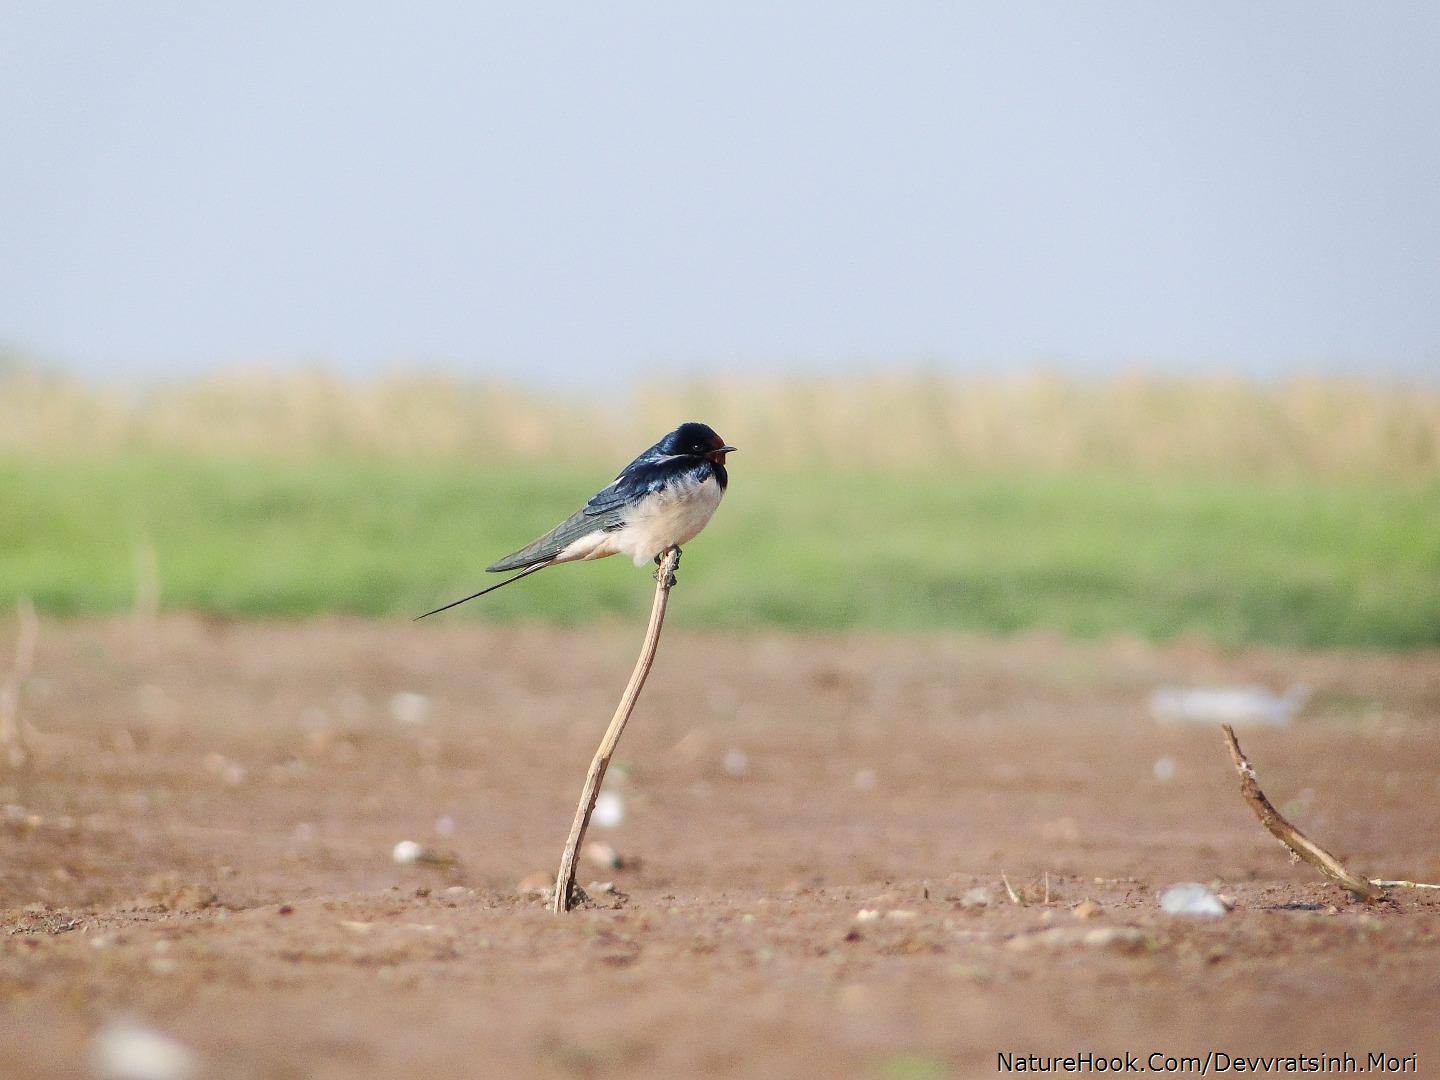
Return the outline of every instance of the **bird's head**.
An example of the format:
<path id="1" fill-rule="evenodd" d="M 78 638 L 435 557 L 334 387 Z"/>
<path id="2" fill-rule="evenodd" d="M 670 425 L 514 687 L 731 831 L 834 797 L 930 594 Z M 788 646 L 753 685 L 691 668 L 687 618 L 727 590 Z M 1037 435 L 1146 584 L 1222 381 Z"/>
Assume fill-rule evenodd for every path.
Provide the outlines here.
<path id="1" fill-rule="evenodd" d="M 729 445 L 708 425 L 697 422 L 686 422 L 666 436 L 659 447 L 665 454 L 703 458 L 720 465 L 724 465 L 727 452 L 734 452 L 736 448 Z"/>

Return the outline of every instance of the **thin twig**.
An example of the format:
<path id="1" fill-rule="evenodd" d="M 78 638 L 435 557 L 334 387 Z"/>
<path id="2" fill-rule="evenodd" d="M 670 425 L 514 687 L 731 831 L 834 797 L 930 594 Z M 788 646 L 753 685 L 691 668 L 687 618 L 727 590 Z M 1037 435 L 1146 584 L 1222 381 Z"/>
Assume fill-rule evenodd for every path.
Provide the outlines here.
<path id="1" fill-rule="evenodd" d="M 1003 883 L 1008 897 L 1012 904 L 1019 906 L 1025 906 L 1025 902 L 1012 886 L 1004 872 L 1001 872 L 1001 878 Z"/>
<path id="2" fill-rule="evenodd" d="M 1242 794 L 1264 827 L 1298 858 L 1309 863 L 1356 896 L 1365 900 L 1375 900 L 1384 897 L 1384 889 L 1377 884 L 1351 872 L 1332 855 L 1309 839 L 1287 820 L 1269 801 L 1259 787 L 1254 769 L 1241 749 L 1230 724 L 1222 724 L 1222 730 L 1236 769 L 1240 777 Z"/>
<path id="3" fill-rule="evenodd" d="M 1423 883 L 1406 880 L 1369 879 L 1371 884 L 1383 888 L 1407 888 L 1440 890 L 1440 884 Z"/>
<path id="4" fill-rule="evenodd" d="M 558 872 L 552 909 L 557 915 L 566 912 L 573 906 L 577 855 L 584 838 L 608 765 L 654 661 L 669 595 L 680 554 L 678 548 L 670 548 L 664 554 L 656 574 L 657 587 L 645 639 L 635 667 L 615 712 L 589 768 Z"/>

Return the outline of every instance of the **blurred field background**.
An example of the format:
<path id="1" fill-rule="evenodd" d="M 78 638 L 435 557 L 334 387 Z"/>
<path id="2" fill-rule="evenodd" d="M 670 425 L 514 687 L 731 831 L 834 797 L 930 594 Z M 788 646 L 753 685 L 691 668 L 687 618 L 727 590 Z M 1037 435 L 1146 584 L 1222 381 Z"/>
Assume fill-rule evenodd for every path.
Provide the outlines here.
<path id="1" fill-rule="evenodd" d="M 483 567 L 568 515 L 643 447 L 684 419 L 705 419 L 738 446 L 727 503 L 685 562 L 683 619 L 692 626 L 846 630 L 1052 631 L 1073 636 L 1202 637 L 1224 643 L 1391 648 L 1440 644 L 1440 390 L 1332 377 L 1263 381 L 1211 376 L 944 375 L 917 371 L 871 376 L 724 377 L 569 396 L 438 372 L 344 377 L 318 370 L 248 370 L 121 386 L 12 360 L 0 375 L 0 594 L 29 596 L 51 614 L 122 612 L 149 605 L 229 616 L 414 615 L 486 584 Z M 617 559 L 558 569 L 445 616 L 566 623 L 638 613 L 649 601 L 648 575 Z"/>

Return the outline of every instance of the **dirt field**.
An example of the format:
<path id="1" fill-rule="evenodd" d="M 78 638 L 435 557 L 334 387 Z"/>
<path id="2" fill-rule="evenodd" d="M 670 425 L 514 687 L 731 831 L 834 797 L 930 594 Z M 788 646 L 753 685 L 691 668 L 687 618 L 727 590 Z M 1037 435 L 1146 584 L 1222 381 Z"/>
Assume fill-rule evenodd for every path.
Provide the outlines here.
<path id="1" fill-rule="evenodd" d="M 520 884 L 552 875 L 587 764 L 633 659 L 639 627 L 492 630 L 470 624 L 222 624 L 175 618 L 148 632 L 125 621 L 44 625 L 23 714 L 34 728 L 30 766 L 0 773 L 0 1078 L 90 1076 L 94 1032 L 127 1017 L 190 1046 L 205 1078 L 415 1078 L 781 1075 L 921 1078 L 996 1074 L 998 1053 L 1165 1054 L 1417 1054 L 1411 1075 L 1440 1075 L 1440 893 L 1410 893 L 1364 908 L 1290 863 L 1245 807 L 1215 726 L 1156 724 L 1145 701 L 1160 684 L 1308 683 L 1315 695 L 1293 726 L 1240 730 L 1267 793 L 1317 838 L 1368 875 L 1440 881 L 1440 655 L 1220 654 L 1204 646 L 1072 645 L 1046 640 L 720 638 L 685 632 L 680 610 L 611 775 L 625 818 L 591 832 L 626 860 L 619 870 L 583 860 L 581 881 L 614 882 L 595 907 L 558 920 Z M 1234 912 L 1211 920 L 1166 915 L 1157 898 L 1168 885 L 1193 879 L 1235 898 Z M 391 849 L 407 838 L 455 858 L 453 865 L 396 865 Z M 1007 901 L 1002 871 L 1029 903 Z"/>

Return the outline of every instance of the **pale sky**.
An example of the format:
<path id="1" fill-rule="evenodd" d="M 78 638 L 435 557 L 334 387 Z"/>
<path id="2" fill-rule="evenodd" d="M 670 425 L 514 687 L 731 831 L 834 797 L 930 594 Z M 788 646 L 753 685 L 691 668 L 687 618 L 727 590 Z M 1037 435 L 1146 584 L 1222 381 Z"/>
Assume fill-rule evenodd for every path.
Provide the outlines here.
<path id="1" fill-rule="evenodd" d="M 1225 2 L 648 4 L 254 3 L 7 4 L 0 26 L 0 344 L 90 372 L 178 373 L 234 361 L 316 362 L 360 372 L 408 359 L 553 381 L 782 362 L 812 369 L 892 363 L 980 367 L 1221 367 L 1265 374 L 1302 369 L 1399 374 L 1440 373 L 1440 6 L 1430 3 Z"/>

